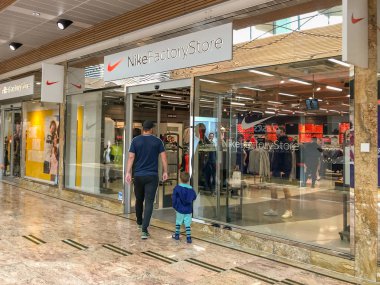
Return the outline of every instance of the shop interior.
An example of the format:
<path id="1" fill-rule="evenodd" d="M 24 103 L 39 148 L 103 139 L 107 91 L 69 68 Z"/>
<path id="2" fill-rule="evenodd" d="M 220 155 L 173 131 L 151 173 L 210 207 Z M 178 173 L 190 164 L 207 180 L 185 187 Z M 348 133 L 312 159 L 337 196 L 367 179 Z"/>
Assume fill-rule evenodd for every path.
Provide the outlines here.
<path id="1" fill-rule="evenodd" d="M 195 101 L 194 134 L 198 139 L 198 146 L 194 145 L 195 152 L 194 185 L 199 194 L 194 206 L 194 217 L 208 220 L 217 226 L 236 227 L 345 252 L 350 252 L 350 205 L 349 190 L 353 183 L 353 139 L 350 121 L 350 108 L 353 96 L 350 92 L 349 68 L 335 58 L 331 58 L 216 74 L 199 78 L 195 86 Z M 315 150 L 310 151 L 313 141 Z"/>

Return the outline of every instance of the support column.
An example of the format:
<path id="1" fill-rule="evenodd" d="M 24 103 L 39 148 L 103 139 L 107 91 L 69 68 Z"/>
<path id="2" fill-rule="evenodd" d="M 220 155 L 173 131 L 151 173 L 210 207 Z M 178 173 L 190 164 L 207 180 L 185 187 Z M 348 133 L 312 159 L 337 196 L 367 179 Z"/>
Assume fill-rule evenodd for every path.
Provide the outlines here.
<path id="1" fill-rule="evenodd" d="M 66 99 L 66 93 L 68 89 L 67 86 L 67 77 L 68 65 L 66 61 L 64 68 L 64 90 L 63 101 L 59 106 L 59 151 L 58 172 L 58 189 L 61 190 L 64 188 L 64 164 L 65 144 L 65 131 Z"/>
<path id="2" fill-rule="evenodd" d="M 367 280 L 376 281 L 378 250 L 378 207 L 377 209 L 378 178 L 377 137 L 378 139 L 377 120 L 377 0 L 368 0 L 369 14 L 369 65 L 368 69 L 355 67 L 355 100 L 354 120 L 355 146 L 355 156 L 354 160 L 355 166 L 355 214 L 354 240 L 355 254 L 355 271 L 358 278 Z M 360 152 L 362 143 L 370 143 L 370 152 Z"/>

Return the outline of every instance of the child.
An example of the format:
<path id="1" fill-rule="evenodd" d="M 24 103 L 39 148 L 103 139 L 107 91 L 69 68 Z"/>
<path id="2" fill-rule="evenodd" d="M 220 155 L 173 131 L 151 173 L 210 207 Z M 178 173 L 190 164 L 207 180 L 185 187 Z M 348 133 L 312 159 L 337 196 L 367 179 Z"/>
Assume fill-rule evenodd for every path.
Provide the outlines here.
<path id="1" fill-rule="evenodd" d="M 192 203 L 196 198 L 196 194 L 193 188 L 188 184 L 190 179 L 189 173 L 185 172 L 181 172 L 180 176 L 181 184 L 177 185 L 174 189 L 172 199 L 173 203 L 173 207 L 176 211 L 176 225 L 175 232 L 172 236 L 172 239 L 179 240 L 180 228 L 183 223 L 185 224 L 187 239 L 187 243 L 192 243 L 191 234 L 192 209 Z"/>

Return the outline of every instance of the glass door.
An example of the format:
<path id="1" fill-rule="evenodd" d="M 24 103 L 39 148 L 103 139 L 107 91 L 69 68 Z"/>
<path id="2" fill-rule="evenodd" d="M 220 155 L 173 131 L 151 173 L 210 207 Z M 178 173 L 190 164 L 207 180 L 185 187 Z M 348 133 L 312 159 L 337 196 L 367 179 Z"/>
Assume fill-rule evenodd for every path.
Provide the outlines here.
<path id="1" fill-rule="evenodd" d="M 21 145 L 22 135 L 21 122 L 22 118 L 20 109 L 15 109 L 11 110 L 4 110 L 3 138 L 3 165 L 4 163 L 3 175 L 6 176 L 21 177 Z"/>

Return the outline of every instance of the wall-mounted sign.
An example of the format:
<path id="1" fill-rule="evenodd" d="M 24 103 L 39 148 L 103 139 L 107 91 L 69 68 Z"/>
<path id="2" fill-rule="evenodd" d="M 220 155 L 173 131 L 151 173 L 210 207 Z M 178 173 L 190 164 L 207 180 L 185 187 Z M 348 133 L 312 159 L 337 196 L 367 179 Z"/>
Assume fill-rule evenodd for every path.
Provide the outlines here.
<path id="1" fill-rule="evenodd" d="M 354 65 L 365 68 L 368 68 L 368 0 L 343 0 L 343 20 L 342 55 L 342 60 Z"/>
<path id="2" fill-rule="evenodd" d="M 64 67 L 60 65 L 42 63 L 42 71 L 41 94 L 41 101 L 44 102 L 63 103 L 64 83 Z"/>
<path id="3" fill-rule="evenodd" d="M 67 84 L 66 95 L 83 93 L 85 89 L 85 69 L 83 68 L 77 68 L 69 67 L 67 71 Z"/>
<path id="4" fill-rule="evenodd" d="M 148 45 L 107 56 L 104 59 L 104 80 L 109 81 L 172 70 L 223 61 L 232 59 L 232 23 L 223 25 L 171 39 Z"/>
<path id="5" fill-rule="evenodd" d="M 35 75 L 16 80 L 1 84 L 0 85 L 0 100 L 12 99 L 13 98 L 25 96 L 34 94 L 34 76 Z"/>

